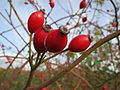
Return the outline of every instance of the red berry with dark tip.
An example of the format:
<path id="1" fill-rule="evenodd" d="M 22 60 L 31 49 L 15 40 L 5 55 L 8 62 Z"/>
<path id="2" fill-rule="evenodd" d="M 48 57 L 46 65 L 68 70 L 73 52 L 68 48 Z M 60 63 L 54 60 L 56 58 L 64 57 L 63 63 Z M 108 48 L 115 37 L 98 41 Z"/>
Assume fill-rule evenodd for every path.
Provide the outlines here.
<path id="1" fill-rule="evenodd" d="M 50 7 L 53 8 L 54 8 L 55 4 L 53 0 L 48 1 L 50 2 Z"/>
<path id="2" fill-rule="evenodd" d="M 86 22 L 87 21 L 87 17 L 83 17 L 82 20 L 82 22 Z"/>
<path id="3" fill-rule="evenodd" d="M 30 33 L 34 33 L 40 28 L 42 28 L 44 21 L 44 13 L 41 9 L 41 11 L 37 11 L 31 14 L 28 20 L 28 29 Z"/>
<path id="4" fill-rule="evenodd" d="M 62 33 L 59 29 L 54 29 L 56 30 L 52 30 L 48 35 L 45 40 L 45 46 L 48 51 L 53 52 L 59 52 L 63 50 L 67 44 L 68 39 L 67 35 Z"/>
<path id="5" fill-rule="evenodd" d="M 69 44 L 68 49 L 73 52 L 80 52 L 86 50 L 90 45 L 91 41 L 88 35 L 80 35 L 76 36 L 75 38 L 73 38 Z"/>
<path id="6" fill-rule="evenodd" d="M 44 44 L 45 39 L 49 32 L 51 28 L 49 27 L 44 26 L 46 27 L 38 29 L 38 31 L 36 31 L 34 37 L 33 38 L 33 42 L 35 50 L 39 53 L 44 52 L 46 50 Z M 47 29 L 47 30 L 46 31 L 46 29 Z"/>
<path id="7" fill-rule="evenodd" d="M 84 0 L 80 2 L 80 9 L 85 8 L 86 8 L 87 4 L 85 0 Z"/>

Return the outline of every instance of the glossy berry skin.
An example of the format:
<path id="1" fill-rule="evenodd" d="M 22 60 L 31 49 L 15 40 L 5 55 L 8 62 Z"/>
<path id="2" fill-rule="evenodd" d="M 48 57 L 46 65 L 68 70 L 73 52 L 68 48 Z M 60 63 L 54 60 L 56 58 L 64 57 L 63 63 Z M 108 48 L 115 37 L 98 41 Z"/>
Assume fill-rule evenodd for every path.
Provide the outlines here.
<path id="1" fill-rule="evenodd" d="M 53 8 L 54 8 L 55 4 L 53 0 L 50 0 L 50 7 Z"/>
<path id="2" fill-rule="evenodd" d="M 91 41 L 88 35 L 79 35 L 77 36 L 71 40 L 71 42 L 69 44 L 68 49 L 73 52 L 80 52 L 86 50 L 89 46 L 91 42 Z"/>
<path id="3" fill-rule="evenodd" d="M 32 13 L 29 18 L 28 21 L 28 29 L 30 33 L 34 33 L 40 28 L 42 28 L 44 21 L 44 12 L 42 11 L 37 11 L 33 13 Z"/>
<path id="4" fill-rule="evenodd" d="M 54 30 L 53 30 L 50 32 L 49 33 L 47 37 L 46 36 L 45 45 L 46 49 L 51 52 L 59 52 L 63 50 L 67 44 L 68 39 L 67 35 L 65 35 L 58 30 L 60 29 L 56 29 Z"/>
<path id="5" fill-rule="evenodd" d="M 35 50 L 39 53 L 41 53 L 45 51 L 46 50 L 44 44 L 45 39 L 49 32 L 44 31 L 43 29 L 39 29 L 39 30 L 35 32 L 33 39 L 33 43 Z"/>
<path id="6" fill-rule="evenodd" d="M 86 1 L 84 0 L 80 2 L 80 9 L 85 8 L 87 5 Z"/>

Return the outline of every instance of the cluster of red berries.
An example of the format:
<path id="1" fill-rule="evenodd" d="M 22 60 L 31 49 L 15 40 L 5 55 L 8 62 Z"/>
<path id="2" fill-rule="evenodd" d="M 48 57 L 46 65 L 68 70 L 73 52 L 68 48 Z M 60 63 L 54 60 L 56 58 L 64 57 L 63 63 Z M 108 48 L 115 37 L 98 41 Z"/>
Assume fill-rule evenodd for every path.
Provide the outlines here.
<path id="1" fill-rule="evenodd" d="M 28 29 L 31 34 L 35 33 L 33 38 L 33 42 L 35 50 L 39 53 L 41 53 L 45 51 L 55 52 L 59 52 L 63 50 L 66 46 L 68 41 L 67 33 L 68 35 L 69 31 L 65 26 L 62 26 L 57 29 L 52 29 L 50 25 L 46 25 L 46 23 L 44 26 L 44 11 L 40 10 L 41 11 L 37 11 L 31 14 L 28 20 Z M 69 42 L 68 50 L 72 51 L 73 52 L 80 52 L 86 50 L 89 46 L 91 42 L 91 41 L 88 35 L 80 35 L 72 39 L 70 43 Z M 53 9 L 54 6 L 53 2 L 54 1 L 50 0 L 50 4 Z"/>

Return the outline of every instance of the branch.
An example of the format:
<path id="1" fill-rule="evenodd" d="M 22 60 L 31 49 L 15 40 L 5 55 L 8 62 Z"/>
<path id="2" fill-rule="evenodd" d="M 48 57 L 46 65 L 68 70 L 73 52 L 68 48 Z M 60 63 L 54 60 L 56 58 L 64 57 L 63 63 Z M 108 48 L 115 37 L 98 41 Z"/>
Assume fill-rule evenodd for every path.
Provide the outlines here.
<path id="1" fill-rule="evenodd" d="M 118 11 L 118 10 L 114 2 L 112 1 L 114 0 L 110 0 L 110 1 L 112 4 L 114 8 L 115 12 L 115 16 L 116 28 L 116 32 L 118 29 L 118 24 L 119 26 L 118 17 L 118 13 L 117 15 Z M 118 46 L 119 52 L 120 55 L 120 43 L 119 36 L 117 37 L 116 38 L 118 42 Z"/>

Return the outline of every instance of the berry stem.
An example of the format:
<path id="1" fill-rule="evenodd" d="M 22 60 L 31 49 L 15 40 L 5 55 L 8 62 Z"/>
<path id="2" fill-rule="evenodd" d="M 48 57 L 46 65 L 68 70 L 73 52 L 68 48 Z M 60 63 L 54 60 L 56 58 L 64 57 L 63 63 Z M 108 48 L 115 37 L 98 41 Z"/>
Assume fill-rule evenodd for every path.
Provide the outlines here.
<path id="1" fill-rule="evenodd" d="M 40 53 L 38 53 L 37 56 L 35 64 L 37 64 L 39 59 Z"/>
<path id="2" fill-rule="evenodd" d="M 54 57 L 55 57 L 60 54 L 65 52 L 68 51 L 68 48 L 64 50 L 53 55 L 43 60 L 41 63 L 43 63 L 53 58 Z"/>
<path id="3" fill-rule="evenodd" d="M 44 52 L 43 52 L 39 61 L 37 65 L 39 66 L 42 60 L 44 55 L 45 55 L 46 51 Z"/>
<path id="4" fill-rule="evenodd" d="M 45 24 L 47 24 L 47 19 L 51 13 L 53 9 L 54 8 L 51 8 L 45 19 Z"/>
<path id="5" fill-rule="evenodd" d="M 30 36 L 30 40 L 29 43 L 30 41 L 29 46 L 29 62 L 31 69 L 33 67 L 33 63 L 31 57 L 31 45 L 32 37 L 32 33 Z"/>
<path id="6" fill-rule="evenodd" d="M 35 69 L 36 70 L 39 65 L 40 65 L 44 55 L 45 55 L 46 51 L 44 52 L 43 52 L 41 56 L 39 62 L 38 60 L 36 64 L 35 64 L 33 69 Z M 39 58 L 38 57 L 38 59 L 39 59 Z"/>

